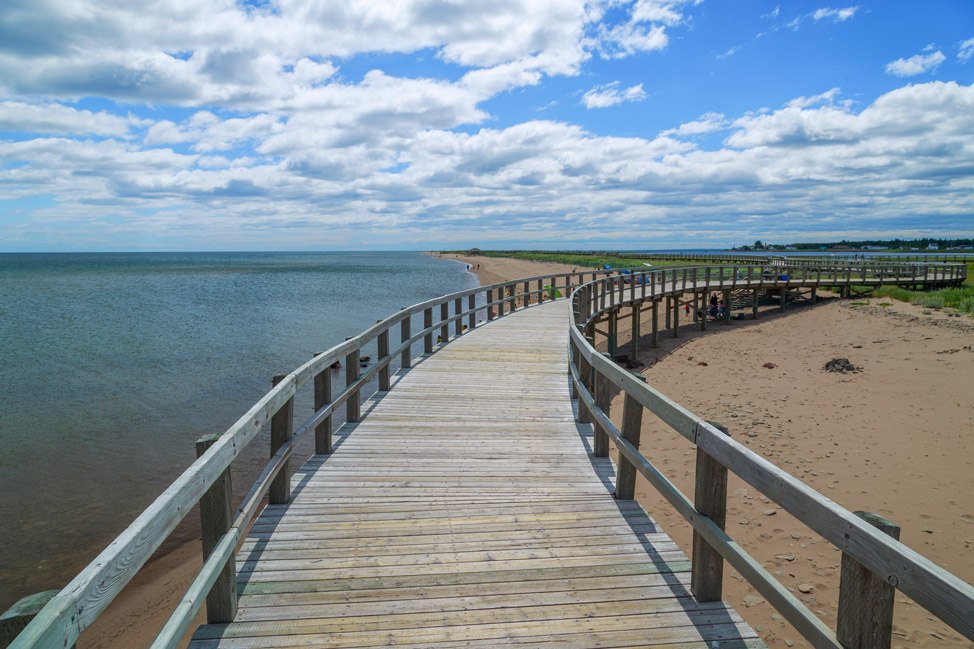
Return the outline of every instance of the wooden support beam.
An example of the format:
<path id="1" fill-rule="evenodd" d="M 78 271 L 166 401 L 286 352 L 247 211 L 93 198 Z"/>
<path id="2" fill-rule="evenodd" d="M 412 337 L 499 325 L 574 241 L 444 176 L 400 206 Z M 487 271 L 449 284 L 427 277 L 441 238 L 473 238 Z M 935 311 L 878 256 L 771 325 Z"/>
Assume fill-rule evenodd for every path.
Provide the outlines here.
<path id="1" fill-rule="evenodd" d="M 631 333 L 632 337 L 631 346 L 631 354 L 634 360 L 639 352 L 639 341 L 641 333 L 640 328 L 641 328 L 640 311 L 641 303 L 634 303 L 632 308 L 631 317 Z"/>
<path id="2" fill-rule="evenodd" d="M 659 300 L 655 298 L 652 302 L 651 313 L 652 311 L 652 324 L 650 344 L 650 348 L 658 348 L 659 344 L 659 321 L 658 314 Z"/>
<path id="3" fill-rule="evenodd" d="M 723 324 L 729 324 L 730 320 L 731 312 L 730 304 L 731 298 L 731 291 L 728 289 L 724 289 L 722 293 L 723 300 L 724 304 Z"/>
<path id="4" fill-rule="evenodd" d="M 314 377 L 314 396 L 313 408 L 316 412 L 332 401 L 332 367 L 326 367 Z M 315 427 L 315 454 L 329 454 L 333 451 L 332 428 L 332 416 L 330 415 Z M 403 322 L 409 322 L 407 317 Z M 321 355 L 319 351 L 315 356 Z"/>
<path id="5" fill-rule="evenodd" d="M 487 321 L 493 320 L 494 316 L 494 306 L 491 304 L 494 300 L 493 296 L 494 292 L 493 289 L 488 289 L 486 293 L 487 311 Z"/>
<path id="6" fill-rule="evenodd" d="M 429 331 L 433 324 L 432 307 L 428 307 L 424 309 L 424 328 L 427 332 L 424 336 L 424 354 L 431 354 L 433 350 L 433 346 L 432 331 Z"/>
<path id="7" fill-rule="evenodd" d="M 445 344 L 450 340 L 449 327 L 449 302 L 445 301 L 440 304 L 440 333 L 438 343 Z"/>
<path id="8" fill-rule="evenodd" d="M 881 577 L 870 571 L 848 554 L 842 553 L 840 585 L 836 634 L 838 640 L 849 649 L 889 649 L 891 642 L 895 588 Z M 855 514 L 887 535 L 899 541 L 900 527 L 875 513 L 856 511 Z"/>
<path id="9" fill-rule="evenodd" d="M 621 432 L 624 439 L 632 444 L 634 448 L 639 449 L 643 406 L 632 396 L 626 394 L 624 404 Z M 633 500 L 635 495 L 636 467 L 620 452 L 618 460 L 618 473 L 616 483 L 616 498 L 622 500 Z M 644 382 L 646 381 L 645 377 L 637 374 L 637 378 Z"/>
<path id="10" fill-rule="evenodd" d="M 346 387 L 350 386 L 356 382 L 360 375 L 360 350 L 356 349 L 346 354 Z M 346 401 L 346 420 L 349 422 L 357 422 L 361 420 L 360 403 L 360 389 L 355 389 L 348 397 Z"/>
<path id="11" fill-rule="evenodd" d="M 6 649 L 20 633 L 51 599 L 58 594 L 59 590 L 51 590 L 23 597 L 0 616 L 0 649 Z M 71 649 L 75 649 L 77 645 L 72 645 Z"/>
<path id="12" fill-rule="evenodd" d="M 608 313 L 608 327 L 607 346 L 609 357 L 614 356 L 617 350 L 618 334 L 618 309 L 614 309 Z"/>
<path id="13" fill-rule="evenodd" d="M 673 323 L 672 338 L 679 338 L 679 321 L 680 301 L 679 297 L 675 297 L 672 299 Z"/>
<path id="14" fill-rule="evenodd" d="M 411 316 L 405 316 L 400 322 L 400 344 L 403 344 L 411 338 Z M 401 368 L 411 368 L 411 345 L 404 347 L 401 353 Z"/>
<path id="15" fill-rule="evenodd" d="M 212 554 L 223 537 L 230 529 L 233 522 L 232 493 L 230 467 L 227 467 L 201 498 L 199 502 L 201 525 L 201 537 L 204 562 Z M 207 623 L 212 624 L 232 623 L 238 607 L 238 595 L 236 585 L 236 568 L 234 555 L 231 554 L 206 597 Z M 211 445 L 217 441 L 218 437 L 210 436 L 196 441 L 196 454 L 199 459 Z M 281 475 L 288 479 L 288 463 L 281 466 Z M 272 450 L 272 455 L 277 451 Z"/>
<path id="16" fill-rule="evenodd" d="M 461 336 L 463 329 L 463 319 L 461 315 L 463 311 L 463 302 L 462 298 L 456 298 L 454 301 L 454 314 L 455 318 L 454 323 L 454 330 L 455 336 Z"/>
<path id="17" fill-rule="evenodd" d="M 294 399 L 292 395 L 271 418 L 270 457 L 273 457 L 283 444 L 290 440 L 293 432 L 293 407 Z M 268 499 L 271 504 L 287 504 L 290 500 L 290 460 L 284 462 L 277 476 L 271 484 L 268 493 Z M 280 374 L 273 377 L 271 385 L 276 385 L 286 378 L 286 374 Z"/>
<path id="18" fill-rule="evenodd" d="M 726 517 L 727 468 L 698 447 L 696 451 L 696 466 L 694 500 L 694 507 L 703 515 L 708 517 L 721 529 L 725 529 Z M 723 560 L 720 554 L 706 542 L 703 536 L 694 530 L 692 545 L 691 574 L 691 591 L 699 602 L 722 601 Z M 717 422 L 708 422 L 723 433 L 729 434 L 727 428 Z"/>
<path id="19" fill-rule="evenodd" d="M 754 319 L 758 319 L 759 302 L 760 290 L 755 288 L 753 292 L 752 311 L 752 315 Z"/>
<path id="20" fill-rule="evenodd" d="M 665 314 L 665 329 L 672 329 L 671 319 L 672 313 L 672 305 L 673 299 L 668 296 L 665 299 L 665 304 L 664 308 Z"/>
<path id="21" fill-rule="evenodd" d="M 594 394 L 596 405 L 607 417 L 609 416 L 611 401 L 609 396 L 610 380 L 595 370 L 595 392 Z M 596 421 L 595 426 L 593 444 L 593 455 L 597 457 L 608 457 L 609 450 L 608 435 L 602 426 Z"/>
<path id="22" fill-rule="evenodd" d="M 381 362 L 389 357 L 389 330 L 385 329 L 379 333 L 377 340 L 377 362 Z M 390 387 L 390 381 L 391 367 L 387 364 L 379 370 L 378 377 L 378 389 L 381 391 L 389 391 Z"/>
<path id="23" fill-rule="evenodd" d="M 468 297 L 468 329 L 473 330 L 476 326 L 476 294 L 472 293 Z"/>

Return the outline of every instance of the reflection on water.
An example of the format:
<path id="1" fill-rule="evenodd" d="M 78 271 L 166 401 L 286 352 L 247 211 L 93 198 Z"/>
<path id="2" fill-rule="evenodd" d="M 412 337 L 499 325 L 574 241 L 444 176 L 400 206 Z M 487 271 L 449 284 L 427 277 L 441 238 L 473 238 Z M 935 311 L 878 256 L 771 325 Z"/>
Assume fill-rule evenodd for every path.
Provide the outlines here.
<path id="1" fill-rule="evenodd" d="M 140 254 L 0 254 L 0 526 L 0 611 L 25 594 L 62 586 L 194 460 L 194 441 L 204 433 L 224 430 L 270 387 L 271 375 L 287 371 L 404 306 L 477 284 L 461 265 L 414 253 L 148 253 Z M 234 473 L 237 491 L 242 493 L 267 457 L 266 434 L 253 442 Z M 300 420 L 311 411 L 310 397 L 301 393 L 294 404 Z"/>

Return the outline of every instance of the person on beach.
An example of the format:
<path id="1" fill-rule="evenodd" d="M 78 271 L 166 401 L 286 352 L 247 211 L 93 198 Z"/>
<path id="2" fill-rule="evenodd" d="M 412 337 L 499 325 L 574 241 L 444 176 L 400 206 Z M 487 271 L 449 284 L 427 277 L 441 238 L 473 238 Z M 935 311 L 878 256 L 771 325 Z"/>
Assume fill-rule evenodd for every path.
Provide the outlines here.
<path id="1" fill-rule="evenodd" d="M 716 293 L 712 293 L 709 300 L 710 307 L 709 305 L 708 313 L 711 318 L 716 319 L 718 312 L 718 299 Z"/>
<path id="2" fill-rule="evenodd" d="M 722 299 L 718 301 L 717 312 L 717 319 L 723 319 L 725 315 L 725 305 Z"/>
<path id="3" fill-rule="evenodd" d="M 686 317 L 689 317 L 691 313 L 691 309 L 690 304 L 691 303 L 687 302 L 685 304 L 685 313 Z"/>

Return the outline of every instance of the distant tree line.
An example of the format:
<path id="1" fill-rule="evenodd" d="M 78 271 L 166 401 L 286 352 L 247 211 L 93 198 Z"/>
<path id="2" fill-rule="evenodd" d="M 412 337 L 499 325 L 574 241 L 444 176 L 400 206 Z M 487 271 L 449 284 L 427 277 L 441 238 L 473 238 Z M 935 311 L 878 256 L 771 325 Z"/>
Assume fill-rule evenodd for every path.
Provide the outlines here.
<path id="1" fill-rule="evenodd" d="M 765 243 L 760 240 L 755 241 L 752 245 L 745 245 L 734 249 L 736 250 L 778 250 L 789 249 L 814 251 L 838 248 L 856 249 L 875 248 L 884 248 L 892 250 L 927 249 L 931 244 L 935 244 L 940 250 L 953 248 L 974 246 L 974 238 L 945 239 L 927 237 L 909 240 L 902 239 L 876 240 L 849 240 L 845 239 L 835 242 L 809 242 L 786 244 L 777 244 Z"/>

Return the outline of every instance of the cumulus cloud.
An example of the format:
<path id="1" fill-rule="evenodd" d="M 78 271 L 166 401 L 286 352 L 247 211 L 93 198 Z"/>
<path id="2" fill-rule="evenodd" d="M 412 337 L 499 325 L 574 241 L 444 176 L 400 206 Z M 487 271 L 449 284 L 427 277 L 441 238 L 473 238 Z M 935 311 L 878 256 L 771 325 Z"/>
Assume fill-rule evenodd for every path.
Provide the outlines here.
<path id="1" fill-rule="evenodd" d="M 913 76 L 934 71 L 946 58 L 942 51 L 937 50 L 926 54 L 918 54 L 906 59 L 902 58 L 889 62 L 885 67 L 886 73 L 892 76 L 903 77 Z"/>
<path id="2" fill-rule="evenodd" d="M 131 127 L 140 123 L 140 119 L 129 117 L 122 117 L 105 112 L 94 112 L 86 110 L 79 110 L 72 107 L 53 103 L 31 103 L 15 101 L 0 101 L 0 131 L 72 135 L 92 135 L 114 137 L 125 137 Z"/>
<path id="3" fill-rule="evenodd" d="M 698 120 L 683 123 L 679 127 L 672 129 L 664 130 L 660 135 L 667 136 L 688 137 L 705 134 L 725 129 L 729 124 L 727 120 L 723 114 L 710 112 L 700 116 Z"/>
<path id="4" fill-rule="evenodd" d="M 624 89 L 619 87 L 619 81 L 597 86 L 587 91 L 582 98 L 582 103 L 589 109 L 610 107 L 624 102 L 639 101 L 645 99 L 646 95 L 641 83 Z"/>

